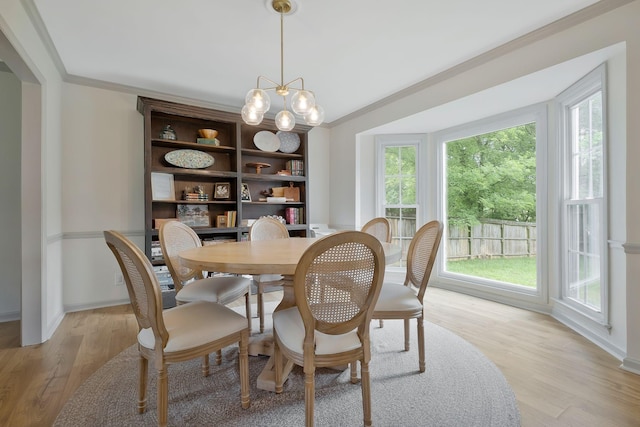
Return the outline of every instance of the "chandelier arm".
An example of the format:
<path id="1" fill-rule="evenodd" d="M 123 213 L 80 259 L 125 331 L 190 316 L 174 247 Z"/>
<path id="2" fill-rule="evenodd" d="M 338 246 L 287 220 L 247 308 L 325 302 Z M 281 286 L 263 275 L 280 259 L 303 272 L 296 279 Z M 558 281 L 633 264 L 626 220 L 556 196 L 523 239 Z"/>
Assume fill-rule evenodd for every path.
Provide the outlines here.
<path id="1" fill-rule="evenodd" d="M 260 81 L 261 79 L 266 81 L 274 85 L 273 87 L 263 88 L 263 90 L 273 90 L 277 89 L 280 85 L 276 82 L 264 76 L 260 75 L 257 79 L 257 84 L 256 88 L 260 89 Z"/>
<path id="2" fill-rule="evenodd" d="M 304 81 L 302 77 L 298 77 L 283 85 L 283 86 L 288 88 L 294 83 L 298 81 L 302 82 L 301 83 L 301 87 L 300 90 L 305 90 L 304 87 Z M 292 89 L 299 89 L 294 87 L 293 87 Z"/>

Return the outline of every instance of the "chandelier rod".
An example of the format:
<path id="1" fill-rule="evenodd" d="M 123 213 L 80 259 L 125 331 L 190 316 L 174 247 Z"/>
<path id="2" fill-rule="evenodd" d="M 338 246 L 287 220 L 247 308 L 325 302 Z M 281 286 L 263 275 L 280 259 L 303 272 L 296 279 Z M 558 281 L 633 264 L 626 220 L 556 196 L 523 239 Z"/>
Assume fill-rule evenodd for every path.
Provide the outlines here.
<path id="1" fill-rule="evenodd" d="M 280 51 L 281 61 L 281 86 L 284 86 L 284 29 L 283 31 L 284 25 L 284 12 L 281 8 L 280 13 L 280 47 L 281 53 Z"/>

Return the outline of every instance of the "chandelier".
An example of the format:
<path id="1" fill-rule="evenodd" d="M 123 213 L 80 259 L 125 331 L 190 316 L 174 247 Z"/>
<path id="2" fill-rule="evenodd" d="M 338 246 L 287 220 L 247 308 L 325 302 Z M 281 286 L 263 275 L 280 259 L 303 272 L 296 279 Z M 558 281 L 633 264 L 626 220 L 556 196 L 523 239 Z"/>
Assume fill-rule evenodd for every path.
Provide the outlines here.
<path id="1" fill-rule="evenodd" d="M 291 0 L 274 0 L 270 3 L 274 10 L 280 14 L 280 84 L 263 76 L 258 76 L 256 88 L 252 89 L 247 93 L 241 113 L 244 122 L 250 125 L 257 125 L 261 123 L 265 113 L 270 109 L 271 101 L 267 92 L 271 90 L 283 98 L 283 109 L 277 113 L 275 119 L 276 127 L 282 131 L 289 131 L 294 128 L 296 122 L 295 115 L 287 109 L 287 97 L 291 91 L 295 91 L 291 97 L 291 110 L 296 114 L 303 117 L 306 123 L 311 126 L 320 125 L 324 119 L 324 109 L 315 103 L 315 97 L 312 91 L 305 90 L 303 77 L 299 77 L 287 83 L 284 83 L 284 45 L 283 26 L 284 16 L 292 10 Z M 273 86 L 260 88 L 261 81 L 264 81 Z M 291 86 L 297 83 L 301 84 L 299 88 Z"/>

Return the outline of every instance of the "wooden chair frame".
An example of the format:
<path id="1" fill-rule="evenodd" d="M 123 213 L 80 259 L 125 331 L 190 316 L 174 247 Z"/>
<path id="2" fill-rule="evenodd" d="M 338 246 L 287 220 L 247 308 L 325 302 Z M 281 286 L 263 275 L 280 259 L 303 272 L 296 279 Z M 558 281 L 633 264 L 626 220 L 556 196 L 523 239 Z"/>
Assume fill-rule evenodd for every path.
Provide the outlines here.
<path id="1" fill-rule="evenodd" d="M 155 341 L 153 349 L 139 344 L 140 364 L 138 412 L 143 413 L 146 409 L 147 396 L 146 392 L 148 363 L 150 360 L 157 371 L 158 378 L 157 389 L 158 424 L 164 427 L 167 423 L 168 401 L 168 391 L 167 368 L 169 364 L 190 360 L 199 357 L 203 358 L 203 375 L 207 376 L 209 372 L 208 355 L 225 347 L 238 343 L 239 347 L 239 364 L 241 391 L 241 404 L 244 409 L 250 406 L 249 391 L 248 344 L 250 330 L 246 327 L 237 328 L 226 335 L 210 341 L 203 340 L 200 344 L 189 348 L 169 352 L 165 351 L 170 335 L 165 324 L 165 315 L 172 310 L 177 310 L 181 313 L 194 309 L 200 312 L 218 312 L 232 316 L 239 316 L 235 312 L 219 304 L 202 301 L 184 305 L 163 312 L 160 285 L 149 260 L 141 250 L 123 235 L 115 231 L 105 231 L 104 235 L 106 243 L 114 255 L 120 267 L 129 293 L 131 304 L 139 326 L 139 341 L 142 333 L 151 330 Z M 204 325 L 209 328 L 215 328 L 215 325 Z"/>
<path id="2" fill-rule="evenodd" d="M 289 232 L 284 224 L 273 218 L 263 217 L 253 223 L 249 230 L 249 241 L 285 238 L 289 238 Z M 265 317 L 264 308 L 264 291 L 267 286 L 271 287 L 283 285 L 283 276 L 273 281 L 274 275 L 254 275 L 254 279 L 257 289 L 257 308 L 259 320 L 259 329 L 260 333 L 264 332 Z M 264 229 L 268 230 L 267 236 L 260 235 Z"/>
<path id="3" fill-rule="evenodd" d="M 398 284 L 385 283 L 377 306 L 373 314 L 373 319 L 404 319 L 404 330 L 405 352 L 410 349 L 410 319 L 417 319 L 419 355 L 419 372 L 425 372 L 424 310 L 423 301 L 431 273 L 437 254 L 443 231 L 443 226 L 440 221 L 434 220 L 422 226 L 415 234 L 410 244 L 407 255 L 407 265 L 404 286 L 412 289 L 414 293 L 408 292 Z M 379 308 L 387 301 L 387 291 L 392 289 L 393 286 L 408 299 L 417 298 L 417 304 L 409 305 L 409 309 L 406 304 L 398 304 L 397 308 L 387 309 L 383 311 Z"/>
<path id="4" fill-rule="evenodd" d="M 362 228 L 361 231 L 372 235 L 378 238 L 381 242 L 391 243 L 392 239 L 391 223 L 387 218 L 383 217 L 376 217 L 367 222 Z"/>
<path id="5" fill-rule="evenodd" d="M 188 249 L 203 246 L 200 238 L 192 228 L 178 221 L 168 221 L 161 225 L 159 232 L 159 239 L 162 251 L 165 261 L 173 280 L 176 294 L 176 302 L 178 305 L 184 303 L 180 298 L 180 294 L 184 287 L 185 282 L 193 281 L 187 286 L 200 286 L 198 282 L 204 280 L 217 282 L 227 281 L 229 278 L 206 278 L 201 270 L 196 270 L 179 265 L 178 255 L 181 249 L 170 247 L 168 235 L 174 236 L 176 232 L 181 234 L 189 244 Z M 241 285 L 223 301 L 216 297 L 211 300 L 225 305 L 232 302 L 241 296 L 245 296 L 245 310 L 250 331 L 251 329 L 251 280 L 242 278 L 235 278 L 231 280 L 246 282 Z M 209 293 L 213 293 L 212 289 L 208 289 Z M 207 289 L 202 292 L 207 294 Z M 203 299 L 207 300 L 206 295 Z"/>
<path id="6" fill-rule="evenodd" d="M 287 347 L 282 340 L 277 327 L 277 316 L 284 314 L 285 310 L 274 312 L 274 362 L 276 381 L 276 393 L 283 392 L 283 356 L 290 362 L 303 366 L 305 374 L 305 400 L 306 426 L 313 426 L 314 418 L 315 371 L 317 367 L 332 367 L 349 364 L 351 369 L 351 381 L 356 383 L 356 363 L 360 360 L 364 424 L 371 425 L 371 410 L 369 364 L 371 357 L 369 331 L 372 313 L 381 288 L 385 265 L 385 255 L 380 241 L 369 234 L 357 231 L 345 231 L 335 233 L 321 239 L 308 248 L 301 258 L 294 276 L 294 291 L 296 306 L 287 310 L 297 310 L 304 326 L 304 337 L 301 354 Z M 339 288 L 340 292 L 349 292 L 350 298 L 348 304 L 359 306 L 358 312 L 347 320 L 341 321 L 332 321 L 322 320 L 334 315 L 334 310 L 328 304 L 333 304 L 337 313 L 345 302 L 332 302 L 329 296 L 314 294 L 316 301 L 316 308 L 312 308 L 307 297 L 310 286 L 316 289 Z M 331 335 L 341 335 L 355 331 L 360 342 L 358 347 L 337 353 L 316 354 L 316 333 Z M 370 274 L 370 282 L 365 294 L 360 285 L 354 285 L 361 279 L 352 279 L 351 272 Z M 349 247 L 351 259 L 342 259 L 336 254 Z M 322 258 L 327 254 L 331 254 L 331 258 Z M 321 271 L 326 266 L 327 273 Z M 364 251 L 368 260 L 362 255 Z"/>

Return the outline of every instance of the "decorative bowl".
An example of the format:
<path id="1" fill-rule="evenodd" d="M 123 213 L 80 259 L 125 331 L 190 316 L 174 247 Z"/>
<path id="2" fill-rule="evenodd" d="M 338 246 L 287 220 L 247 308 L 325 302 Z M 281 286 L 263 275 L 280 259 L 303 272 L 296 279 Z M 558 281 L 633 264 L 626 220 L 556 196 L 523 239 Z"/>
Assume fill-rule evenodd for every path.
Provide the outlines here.
<path id="1" fill-rule="evenodd" d="M 200 136 L 203 138 L 212 139 L 216 138 L 218 134 L 218 131 L 213 129 L 199 129 L 198 131 Z"/>

